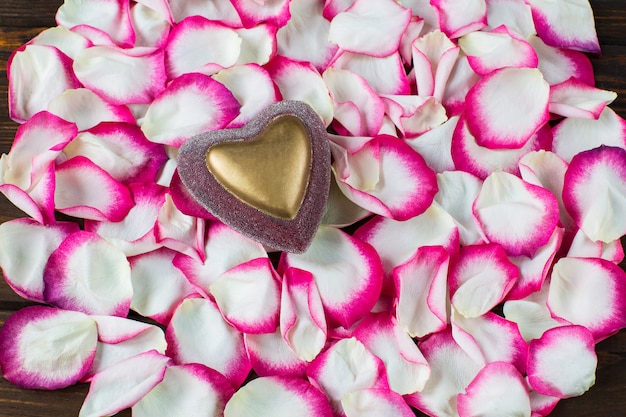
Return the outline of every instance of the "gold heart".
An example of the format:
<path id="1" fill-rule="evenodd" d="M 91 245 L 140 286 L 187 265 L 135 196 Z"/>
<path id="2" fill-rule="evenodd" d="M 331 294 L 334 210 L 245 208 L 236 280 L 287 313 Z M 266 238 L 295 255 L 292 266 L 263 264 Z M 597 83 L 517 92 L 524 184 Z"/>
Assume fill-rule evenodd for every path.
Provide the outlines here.
<path id="1" fill-rule="evenodd" d="M 310 178 L 312 153 L 311 139 L 303 122 L 296 115 L 284 114 L 276 117 L 270 121 L 263 131 L 250 139 L 218 143 L 208 148 L 205 159 L 207 169 L 226 190 L 241 201 L 273 217 L 290 220 L 295 218 L 303 202 Z"/>

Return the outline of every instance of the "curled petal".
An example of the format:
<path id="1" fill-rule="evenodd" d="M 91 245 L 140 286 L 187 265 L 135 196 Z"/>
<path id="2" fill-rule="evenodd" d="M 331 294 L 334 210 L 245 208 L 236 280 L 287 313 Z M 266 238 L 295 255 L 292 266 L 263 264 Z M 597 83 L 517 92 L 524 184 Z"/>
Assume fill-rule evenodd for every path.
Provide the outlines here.
<path id="1" fill-rule="evenodd" d="M 592 150 L 582 152 L 573 157 L 565 174 L 563 194 L 563 200 L 565 207 L 581 230 L 594 241 L 611 242 L 626 234 L 626 219 L 621 215 L 626 209 L 626 150 L 618 147 L 601 146 Z"/>
<path id="2" fill-rule="evenodd" d="M 342 400 L 346 395 L 352 392 L 370 388 L 379 389 L 388 389 L 388 383 L 383 362 L 366 349 L 362 343 L 354 338 L 345 338 L 339 340 L 315 359 L 307 369 L 307 375 L 328 397 L 336 415 L 345 415 Z"/>
<path id="3" fill-rule="evenodd" d="M 239 65 L 226 69 L 222 70 L 212 77 L 223 84 L 229 89 L 240 104 L 241 108 L 238 116 L 230 122 L 229 128 L 241 127 L 269 105 L 279 100 L 278 94 L 270 76 L 263 68 L 255 64 L 250 64 L 246 65 Z"/>
<path id="4" fill-rule="evenodd" d="M 215 221 L 209 223 L 207 230 L 207 236 L 203 250 L 207 257 L 203 260 L 181 254 L 177 255 L 173 260 L 173 264 L 182 271 L 190 282 L 206 295 L 210 294 L 210 287 L 222 274 L 239 265 L 257 258 L 268 257 L 262 245 L 242 235 L 220 222 Z"/>
<path id="5" fill-rule="evenodd" d="M 86 157 L 106 171 L 114 178 L 119 181 L 127 184 L 133 182 L 152 183 L 156 180 L 157 173 L 166 160 L 165 153 L 160 145 L 149 142 L 138 127 L 134 124 L 118 123 L 102 123 L 97 126 L 81 133 L 69 144 L 63 148 L 63 152 L 69 159 L 79 155 Z"/>
<path id="6" fill-rule="evenodd" d="M 478 145 L 490 148 L 518 149 L 524 146 L 529 140 L 549 119 L 548 105 L 549 99 L 549 86 L 539 70 L 531 68 L 505 68 L 495 71 L 483 77 L 468 93 L 466 100 L 466 118 L 469 130 L 474 136 Z M 524 112 L 520 114 L 519 108 L 524 107 Z"/>
<path id="7" fill-rule="evenodd" d="M 289 267 L 295 267 L 312 273 L 315 279 L 328 321 L 330 326 L 342 325 L 345 329 L 350 327 L 372 308 L 378 299 L 382 282 L 382 271 L 379 257 L 374 249 L 370 245 L 339 230 L 331 227 L 321 226 L 318 231 L 309 249 L 303 254 L 295 254 L 283 252 L 279 269 L 284 270 Z"/>
<path id="8" fill-rule="evenodd" d="M 285 272 L 283 279 L 280 312 L 280 327 L 282 336 L 286 343 L 296 354 L 299 358 L 308 362 L 312 361 L 326 345 L 327 328 L 322 300 L 313 276 L 310 272 L 294 268 L 288 268 Z"/>
<path id="9" fill-rule="evenodd" d="M 571 117 L 589 119 L 598 119 L 607 105 L 614 101 L 617 96 L 615 92 L 608 91 L 595 88 L 575 78 L 572 78 L 559 84 L 551 86 L 549 109 L 551 113 L 557 114 L 566 117 Z"/>
<path id="10" fill-rule="evenodd" d="M 452 158 L 452 140 L 454 131 L 459 120 L 459 116 L 452 116 L 442 124 L 429 130 L 414 138 L 404 140 L 423 157 L 429 167 L 438 173 L 446 171 L 454 171 L 454 162 Z"/>
<path id="11" fill-rule="evenodd" d="M 354 336 L 365 345 L 367 349 L 382 360 L 385 365 L 389 386 L 393 391 L 402 395 L 411 394 L 423 389 L 431 373 L 430 366 L 409 335 L 402 330 L 393 320 L 391 316 L 385 313 L 367 315 L 360 323 L 354 331 Z"/>
<path id="12" fill-rule="evenodd" d="M 205 225 L 204 219 L 198 218 L 181 213 L 173 202 L 171 196 L 166 195 L 164 204 L 161 207 L 154 230 L 156 241 L 164 246 L 176 251 L 201 260 L 204 260 L 204 253 L 202 249 Z"/>
<path id="13" fill-rule="evenodd" d="M 506 319 L 516 323 L 521 334 L 526 342 L 539 338 L 546 330 L 566 324 L 565 320 L 553 318 L 546 304 L 548 295 L 548 290 L 549 286 L 545 284 L 541 291 L 533 293 L 525 298 L 518 300 L 509 300 L 504 303 L 503 310 Z"/>
<path id="14" fill-rule="evenodd" d="M 456 342 L 473 358 L 475 362 L 484 364 L 504 362 L 513 366 L 521 373 L 525 373 L 527 354 L 527 345 L 520 332 L 516 323 L 505 319 L 492 312 L 487 313 L 481 317 L 471 318 L 464 318 L 453 309 L 451 319 L 452 334 Z M 495 339 L 499 342 L 494 343 Z"/>
<path id="15" fill-rule="evenodd" d="M 39 302 L 44 302 L 44 286 L 43 273 L 48 258 L 70 234 L 78 231 L 78 224 L 59 222 L 53 225 L 43 225 L 32 219 L 23 218 L 8 221 L 0 224 L 0 264 L 5 280 L 14 291 L 23 298 Z"/>
<path id="16" fill-rule="evenodd" d="M 57 210 L 65 214 L 86 219 L 105 221 L 122 221 L 133 206 L 132 197 L 128 188 L 116 180 L 108 173 L 84 156 L 77 156 L 57 166 L 55 179 L 56 185 L 54 192 L 54 203 Z"/>
<path id="17" fill-rule="evenodd" d="M 121 222 L 115 222 L 85 221 L 85 230 L 97 233 L 122 250 L 127 256 L 131 256 L 152 251 L 161 246 L 156 240 L 154 229 L 159 213 L 165 201 L 165 188 L 155 184 L 136 183 L 128 185 L 135 204 Z"/>
<path id="18" fill-rule="evenodd" d="M 218 372 L 200 364 L 188 364 L 167 367 L 162 381 L 132 407 L 132 414 L 136 417 L 168 417 L 180 412 L 188 417 L 195 417 L 216 416 L 222 414 L 227 402 L 234 393 L 234 389 L 227 379 Z"/>
<path id="19" fill-rule="evenodd" d="M 236 33 L 241 39 L 240 53 L 236 63 L 240 65 L 250 64 L 265 65 L 276 53 L 277 46 L 276 43 L 276 36 L 277 28 L 271 24 L 266 23 L 250 28 L 240 28 L 236 29 Z"/>
<path id="20" fill-rule="evenodd" d="M 330 41 L 336 43 L 341 49 L 352 52 L 361 53 L 372 56 L 383 57 L 389 55 L 398 49 L 401 37 L 411 18 L 411 11 L 390 0 L 378 0 L 372 1 L 356 0 L 350 7 L 335 16 L 331 21 L 329 37 Z M 354 33 L 359 33 L 359 36 L 354 36 Z"/>
<path id="21" fill-rule="evenodd" d="M 541 149 L 549 149 L 552 138 L 551 130 L 546 124 L 525 143 L 521 149 L 505 149 L 501 148 L 493 149 L 486 147 L 480 146 L 468 128 L 465 117 L 461 116 L 454 130 L 451 143 L 451 156 L 456 169 L 466 171 L 484 180 L 491 172 L 502 171 L 514 174 L 518 174 L 520 159 L 529 152 Z"/>
<path id="22" fill-rule="evenodd" d="M 89 391 L 79 413 L 79 417 L 96 417 L 116 414 L 120 411 L 133 406 L 163 380 L 167 366 L 171 363 L 171 359 L 155 351 L 150 351 L 129 358 L 95 375 L 91 382 Z"/>
<path id="23" fill-rule="evenodd" d="M 0 192 L 18 208 L 26 214 L 42 224 L 51 224 L 55 222 L 54 201 L 55 179 L 54 166 L 50 165 L 36 184 L 33 185 L 28 192 L 12 184 L 0 184 Z M 8 159 L 4 153 L 0 158 L 0 177 L 3 176 L 3 172 L 6 171 L 6 161 Z"/>
<path id="24" fill-rule="evenodd" d="M 551 192 L 541 187 L 527 183 L 511 174 L 500 172 L 495 172 L 485 179 L 483 186 L 474 204 L 473 211 L 483 230 L 488 241 L 498 243 L 512 256 L 533 256 L 538 249 L 549 241 L 557 224 L 559 217 L 558 202 Z M 514 217 L 515 223 L 511 221 Z"/>
<path id="25" fill-rule="evenodd" d="M 172 81 L 164 92 L 155 98 L 148 109 L 143 120 L 142 129 L 147 138 L 154 142 L 179 147 L 188 137 L 210 130 L 222 129 L 238 115 L 240 106 L 230 91 L 222 84 L 208 76 L 198 73 L 184 74 Z"/>
<path id="26" fill-rule="evenodd" d="M 602 340 L 626 326 L 626 306 L 624 302 L 623 295 L 626 290 L 626 274 L 620 267 L 609 261 L 596 258 L 570 258 L 566 257 L 560 259 L 554 266 L 551 277 L 548 299 L 548 307 L 555 317 L 564 319 L 573 324 L 584 326 L 590 330 L 596 341 Z"/>
<path id="27" fill-rule="evenodd" d="M 494 362 L 487 365 L 481 370 L 467 387 L 466 392 L 458 395 L 458 409 L 460 417 L 486 416 L 493 415 L 530 415 L 531 411 L 530 399 L 525 380 L 516 368 L 507 362 Z"/>
<path id="28" fill-rule="evenodd" d="M 437 100 L 441 101 L 445 90 L 447 81 L 451 73 L 459 54 L 460 48 L 456 45 L 441 31 L 437 30 L 426 34 L 421 37 L 414 40 L 411 45 L 412 49 L 413 68 L 418 94 L 424 96 L 434 96 Z"/>
<path id="29" fill-rule="evenodd" d="M 362 77 L 350 71 L 334 69 L 330 66 L 323 74 L 323 79 L 330 92 L 334 107 L 334 118 L 341 128 L 354 136 L 375 136 L 380 130 L 382 125 L 384 113 L 384 103 L 381 97 L 376 94 Z"/>
<path id="30" fill-rule="evenodd" d="M 430 206 L 437 191 L 437 184 L 435 174 L 426 164 L 423 158 L 409 147 L 405 142 L 388 135 L 378 135 L 367 142 L 357 151 L 346 154 L 344 158 L 335 158 L 334 169 L 337 176 L 339 187 L 347 197 L 357 204 L 375 213 L 398 220 L 407 220 L 422 213 Z"/>
<path id="31" fill-rule="evenodd" d="M 236 392 L 228 402 L 224 411 L 224 417 L 250 417 L 262 415 L 271 415 L 277 417 L 290 417 L 294 416 L 307 417 L 329 417 L 334 416 L 325 396 L 306 380 L 294 378 L 272 376 L 254 379 Z"/>
<path id="32" fill-rule="evenodd" d="M 74 139 L 77 133 L 77 129 L 75 124 L 64 120 L 46 111 L 42 111 L 31 118 L 25 123 L 18 127 L 10 152 L 4 159 L 5 166 L 2 172 L 2 177 L 0 183 L 15 185 L 26 192 L 31 191 L 48 171 L 66 145 Z"/>
<path id="33" fill-rule="evenodd" d="M 479 193 L 482 186 L 482 181 L 474 176 L 463 171 L 446 171 L 437 174 L 437 181 L 439 190 L 434 199 L 436 203 L 452 216 L 458 229 L 460 242 L 463 246 L 482 243 L 482 231 L 475 221 L 472 209 L 473 203 Z"/>
<path id="34" fill-rule="evenodd" d="M 571 0 L 562 3 L 545 0 L 527 0 L 531 7 L 537 33 L 547 44 L 559 47 L 578 50 L 585 52 L 600 53 L 600 48 L 595 29 L 593 12 L 588 1 L 584 0 Z"/>
<path id="35" fill-rule="evenodd" d="M 135 35 L 135 47 L 155 47 L 162 48 L 166 42 L 171 28 L 172 22 L 168 2 L 161 0 L 154 1 L 148 0 L 144 1 L 140 1 L 131 6 L 130 14 L 131 22 Z"/>
<path id="36" fill-rule="evenodd" d="M 473 31 L 479 30 L 487 25 L 487 6 L 484 0 L 473 0 L 469 1 L 463 0 L 431 0 L 431 4 L 435 9 L 441 30 L 451 38 L 457 38 Z M 463 14 L 458 12 L 459 9 L 463 10 Z"/>
<path id="37" fill-rule="evenodd" d="M 97 333 L 96 323 L 83 313 L 62 310 L 44 306 L 31 306 L 22 309 L 10 316 L 4 323 L 0 331 L 0 366 L 4 377 L 11 383 L 23 388 L 52 390 L 66 387 L 75 384 L 89 369 L 96 353 Z"/>
<path id="38" fill-rule="evenodd" d="M 130 12 L 129 0 L 99 0 L 86 2 L 78 0 L 70 0 L 65 2 L 57 11 L 56 18 L 58 25 L 70 29 L 76 26 L 90 26 L 98 29 L 106 33 L 119 45 L 123 47 L 129 47 L 133 45 L 135 41 L 135 35 L 131 24 L 129 12 Z"/>
<path id="39" fill-rule="evenodd" d="M 448 120 L 446 113 L 446 108 L 433 97 L 423 97 L 412 95 L 396 95 L 392 96 L 383 96 L 386 109 L 386 114 L 393 120 L 394 124 L 406 138 L 416 137 L 440 126 Z"/>
<path id="40" fill-rule="evenodd" d="M 9 60 L 7 73 L 9 81 L 9 113 L 12 118 L 21 123 L 25 122 L 37 113 L 47 108 L 50 101 L 69 89 L 78 88 L 80 84 L 72 69 L 72 60 L 53 46 L 31 44 L 17 50 Z"/>
<path id="41" fill-rule="evenodd" d="M 163 330 L 155 325 L 140 322 L 123 317 L 92 315 L 91 318 L 96 322 L 98 330 L 98 343 L 95 357 L 92 366 L 83 379 L 87 380 L 106 369 L 134 356 L 151 351 L 155 351 L 164 355 L 167 346 Z"/>
<path id="42" fill-rule="evenodd" d="M 276 34 L 278 53 L 283 56 L 299 61 L 308 61 L 321 72 L 325 69 L 339 47 L 329 41 L 330 21 L 323 16 L 322 11 L 325 6 L 322 2 L 312 2 L 304 0 L 291 0 L 290 5 L 291 17 L 287 24 L 278 30 Z"/>
<path id="43" fill-rule="evenodd" d="M 561 398 L 567 398 L 581 395 L 589 389 L 595 382 L 595 375 L 597 363 L 597 358 L 594 348 L 594 338 L 588 330 L 581 326 L 563 326 L 548 330 L 538 339 L 529 342 L 528 363 L 527 368 L 529 385 L 540 394 Z"/>
<path id="44" fill-rule="evenodd" d="M 272 333 L 278 325 L 279 320 L 280 296 L 280 280 L 268 258 L 261 257 L 239 265 L 230 269 L 219 276 L 209 289 L 222 313 L 228 322 L 240 331 L 247 333 Z"/>
<path id="45" fill-rule="evenodd" d="M 162 324 L 168 323 L 177 305 L 184 299 L 196 293 L 195 289 L 186 279 L 182 272 L 173 265 L 172 261 L 176 253 L 166 248 L 162 248 L 154 251 L 129 258 L 131 269 L 131 278 L 134 292 L 131 305 L 132 309 L 145 317 L 149 317 Z"/>
<path id="46" fill-rule="evenodd" d="M 240 386 L 248 375 L 251 365 L 243 343 L 243 334 L 225 322 L 216 305 L 211 300 L 200 298 L 188 298 L 178 306 L 166 330 L 166 339 L 168 343 L 167 354 L 173 359 L 176 364 L 199 363 L 216 370 L 226 377 L 234 387 Z"/>
<path id="47" fill-rule="evenodd" d="M 441 246 L 423 246 L 418 248 L 414 256 L 408 261 L 392 270 L 397 297 L 395 304 L 395 315 L 399 323 L 411 337 L 423 337 L 428 334 L 445 329 L 447 322 L 447 278 L 449 259 L 449 253 Z"/>
<path id="48" fill-rule="evenodd" d="M 485 75 L 495 70 L 507 67 L 524 68 L 536 68 L 538 65 L 538 57 L 532 46 L 522 37 L 512 32 L 505 26 L 500 26 L 488 32 L 478 31 L 472 32 L 459 39 L 459 44 L 464 52 L 468 57 L 468 62 L 474 71 L 481 75 Z"/>
<path id="49" fill-rule="evenodd" d="M 413 256 L 419 247 L 441 245 L 452 254 L 458 245 L 458 232 L 452 217 L 437 205 L 433 205 L 422 214 L 407 221 L 397 221 L 381 217 L 375 217 L 356 230 L 354 236 L 372 245 L 377 251 L 382 261 L 386 277 L 391 277 L 392 269 L 405 263 Z"/>
<path id="50" fill-rule="evenodd" d="M 102 314 L 120 316 L 128 315 L 133 290 L 130 277 L 130 269 L 127 259 L 122 252 L 95 233 L 79 231 L 68 236 L 49 257 L 44 272 L 44 298 L 49 303 L 62 308 L 84 312 L 88 314 Z"/>
<path id="51" fill-rule="evenodd" d="M 575 224 L 571 217 L 564 207 L 562 195 L 564 186 L 565 173 L 569 165 L 555 153 L 549 151 L 539 150 L 540 151 L 529 152 L 519 160 L 520 175 L 523 180 L 529 183 L 540 186 L 550 191 L 557 199 L 559 206 L 559 216 L 560 224 L 567 229 L 573 229 Z"/>
<path id="52" fill-rule="evenodd" d="M 557 227 L 547 244 L 539 248 L 533 257 L 521 256 L 510 258 L 511 262 L 517 266 L 519 270 L 519 275 L 518 279 L 511 290 L 507 295 L 507 299 L 521 299 L 541 289 L 544 282 L 548 274 L 558 250 L 561 248 L 561 244 L 563 240 L 563 229 Z"/>
<path id="53" fill-rule="evenodd" d="M 516 266 L 509 261 L 506 253 L 499 244 L 484 244 L 461 247 L 458 258 L 451 267 L 449 279 L 451 302 L 457 311 L 463 316 L 469 318 L 480 317 L 502 301 L 517 279 L 519 272 Z"/>

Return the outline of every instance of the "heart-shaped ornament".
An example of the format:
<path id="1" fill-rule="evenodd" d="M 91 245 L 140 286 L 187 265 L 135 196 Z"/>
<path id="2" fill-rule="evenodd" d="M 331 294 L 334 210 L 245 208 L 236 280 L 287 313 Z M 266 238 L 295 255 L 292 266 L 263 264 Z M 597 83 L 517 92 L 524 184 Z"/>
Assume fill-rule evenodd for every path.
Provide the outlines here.
<path id="1" fill-rule="evenodd" d="M 242 128 L 211 131 L 197 135 L 187 140 L 179 150 L 178 161 L 178 175 L 191 197 L 213 215 L 239 232 L 260 242 L 272 249 L 301 253 L 309 246 L 321 222 L 328 196 L 330 181 L 330 149 L 324 124 L 315 111 L 305 103 L 297 101 L 283 101 L 269 106 Z"/>

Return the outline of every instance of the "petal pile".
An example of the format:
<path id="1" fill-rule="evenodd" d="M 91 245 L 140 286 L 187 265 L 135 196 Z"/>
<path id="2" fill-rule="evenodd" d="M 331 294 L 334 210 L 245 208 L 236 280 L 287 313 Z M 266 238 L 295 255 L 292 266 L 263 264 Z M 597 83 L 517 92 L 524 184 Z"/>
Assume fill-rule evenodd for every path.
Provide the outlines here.
<path id="1" fill-rule="evenodd" d="M 223 1 L 155 0 L 66 0 L 56 14 L 56 24 L 13 52 L 7 65 L 9 114 L 19 125 L 11 150 L 0 157 L 0 191 L 29 217 L 0 224 L 0 266 L 7 284 L 20 296 L 38 305 L 23 308 L 7 319 L 0 330 L 0 367 L 6 380 L 23 388 L 58 389 L 81 381 L 91 384 L 79 416 L 109 416 L 127 408 L 138 416 L 409 416 L 418 410 L 429 415 L 457 417 L 514 415 L 547 416 L 560 400 L 583 394 L 594 384 L 597 361 L 594 345 L 626 327 L 626 282 L 621 241 L 626 234 L 626 121 L 609 107 L 617 94 L 596 87 L 589 53 L 600 52 L 589 1 L 509 0 L 239 0 Z M 191 198 L 177 173 L 178 148 L 190 137 L 207 131 L 242 127 L 268 105 L 283 100 L 300 100 L 311 106 L 326 126 L 332 154 L 332 182 L 324 219 L 306 253 L 275 253 L 220 222 Z"/>

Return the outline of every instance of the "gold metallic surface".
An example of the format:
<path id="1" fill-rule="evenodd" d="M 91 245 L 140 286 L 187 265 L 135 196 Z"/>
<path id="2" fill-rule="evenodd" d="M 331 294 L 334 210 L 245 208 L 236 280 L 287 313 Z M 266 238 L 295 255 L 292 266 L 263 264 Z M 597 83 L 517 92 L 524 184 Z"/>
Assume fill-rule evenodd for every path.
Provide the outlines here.
<path id="1" fill-rule="evenodd" d="M 257 136 L 249 140 L 217 143 L 209 148 L 206 155 L 206 165 L 208 170 L 222 186 L 241 201 L 273 217 L 290 220 L 296 216 L 302 204 L 309 182 L 312 154 L 311 139 L 303 122 L 297 116 L 286 114 L 275 117 Z"/>

